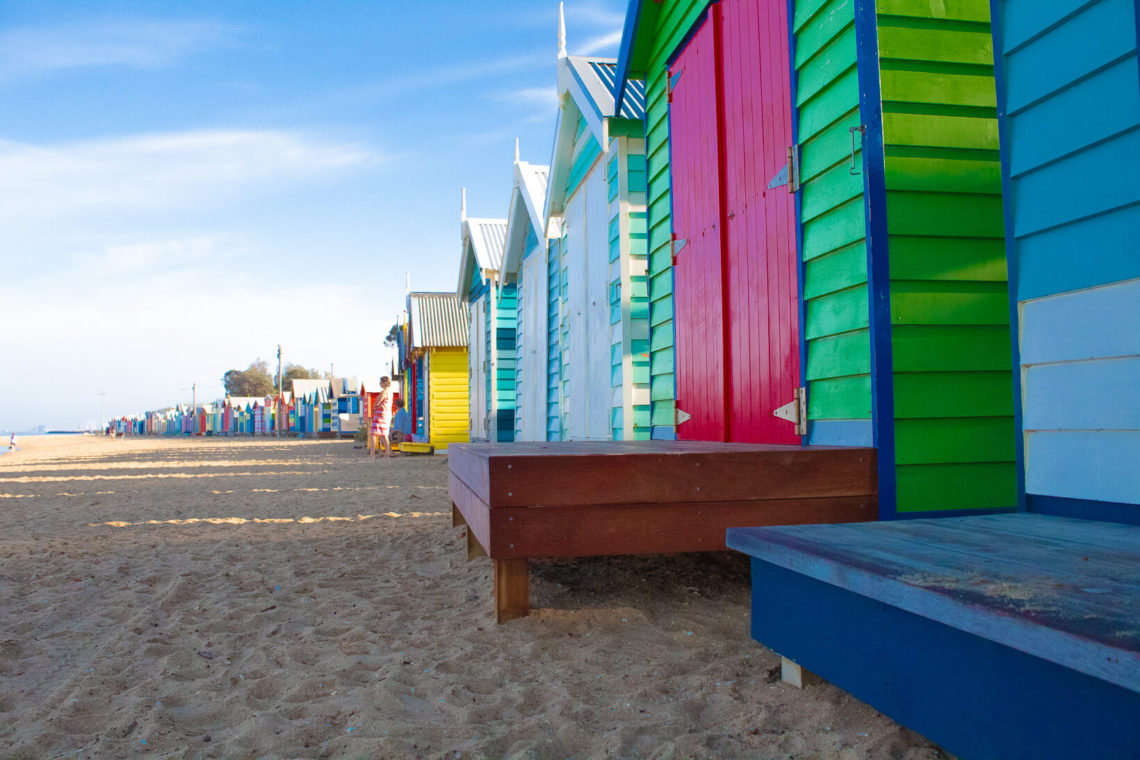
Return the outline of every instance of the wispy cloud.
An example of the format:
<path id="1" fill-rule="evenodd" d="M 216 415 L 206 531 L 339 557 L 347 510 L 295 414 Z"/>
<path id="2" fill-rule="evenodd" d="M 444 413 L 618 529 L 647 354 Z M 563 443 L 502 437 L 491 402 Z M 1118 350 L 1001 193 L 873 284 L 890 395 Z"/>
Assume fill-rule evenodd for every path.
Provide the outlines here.
<path id="1" fill-rule="evenodd" d="M 125 67 L 141 69 L 163 68 L 202 50 L 232 43 L 238 33 L 235 28 L 212 22 L 184 21 L 110 21 L 50 28 L 14 28 L 0 33 L 0 76 L 8 77 L 88 67 Z"/>
<path id="2" fill-rule="evenodd" d="M 297 183 L 379 163 L 386 157 L 368 146 L 334 141 L 295 132 L 218 130 L 143 135 L 41 146 L 0 140 L 0 226 L 15 228 L 45 219 L 54 219 L 94 210 L 137 210 L 184 207 L 191 204 L 216 205 L 244 192 L 264 193 L 275 187 Z"/>
<path id="3" fill-rule="evenodd" d="M 604 51 L 613 51 L 620 44 L 622 36 L 622 30 L 619 28 L 618 30 L 597 36 L 590 39 L 578 46 L 571 46 L 577 54 L 584 55 L 592 55 Z"/>

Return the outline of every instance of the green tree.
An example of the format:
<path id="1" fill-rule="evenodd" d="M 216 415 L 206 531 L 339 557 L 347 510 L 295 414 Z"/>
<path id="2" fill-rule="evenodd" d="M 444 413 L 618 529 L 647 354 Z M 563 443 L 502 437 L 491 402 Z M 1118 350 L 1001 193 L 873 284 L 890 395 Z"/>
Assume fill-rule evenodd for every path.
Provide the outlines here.
<path id="1" fill-rule="evenodd" d="M 384 338 L 383 345 L 387 347 L 393 347 L 397 345 L 397 337 L 400 327 L 398 323 L 392 325 L 386 337 Z"/>
<path id="2" fill-rule="evenodd" d="M 275 383 L 268 370 L 268 362 L 258 359 L 245 370 L 232 369 L 226 372 L 223 377 L 223 382 L 227 395 L 234 396 L 264 397 L 274 392 Z"/>
<path id="3" fill-rule="evenodd" d="M 307 368 L 302 365 L 291 363 L 286 363 L 283 370 L 283 384 L 285 388 L 292 388 L 292 381 L 296 379 L 319 379 L 328 374 L 326 373 L 322 374 L 319 370 L 311 368 Z M 276 386 L 276 379 L 274 376 L 274 383 Z"/>

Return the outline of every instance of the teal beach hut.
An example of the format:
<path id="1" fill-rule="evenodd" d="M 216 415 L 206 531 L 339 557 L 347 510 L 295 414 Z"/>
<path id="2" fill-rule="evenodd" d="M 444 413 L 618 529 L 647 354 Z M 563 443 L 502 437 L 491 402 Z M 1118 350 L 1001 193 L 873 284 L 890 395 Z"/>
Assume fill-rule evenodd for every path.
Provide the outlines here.
<path id="1" fill-rule="evenodd" d="M 517 316 L 516 285 L 502 282 L 501 271 L 507 223 L 505 219 L 483 218 L 468 218 L 466 212 L 466 192 L 464 188 L 461 206 L 461 260 L 457 292 L 469 315 L 470 409 L 470 438 L 474 441 L 512 441 L 514 436 L 515 382 L 515 323 Z"/>

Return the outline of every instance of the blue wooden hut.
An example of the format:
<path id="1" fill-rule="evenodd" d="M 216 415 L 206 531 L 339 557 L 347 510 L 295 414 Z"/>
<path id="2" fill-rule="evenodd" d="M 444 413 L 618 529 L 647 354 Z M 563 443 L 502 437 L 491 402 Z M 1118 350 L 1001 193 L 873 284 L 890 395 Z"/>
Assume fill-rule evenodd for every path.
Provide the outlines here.
<path id="1" fill-rule="evenodd" d="M 461 262 L 457 291 L 461 301 L 469 306 L 470 440 L 511 441 L 514 435 L 514 410 L 515 330 L 517 285 L 502 282 L 501 271 L 507 220 L 490 218 L 468 218 L 466 212 L 466 192 L 464 188 L 461 207 Z"/>
<path id="2" fill-rule="evenodd" d="M 651 435 L 650 412 L 648 261 L 646 218 L 645 94 L 641 82 L 630 83 L 619 103 L 615 97 L 617 60 L 566 55 L 564 26 L 560 21 L 558 61 L 559 113 L 546 197 L 544 226 L 555 238 L 550 254 L 549 285 L 557 300 L 550 308 L 552 342 L 547 353 L 561 359 L 549 378 L 558 384 L 559 437 L 563 440 L 647 440 Z"/>
<path id="3" fill-rule="evenodd" d="M 728 545 L 752 555 L 753 637 L 785 656 L 790 678 L 806 667 L 962 757 L 1140 757 L 1140 410 L 1140 184 L 1135 175 L 1140 163 L 1140 4 L 1133 0 L 992 0 L 1008 268 L 1017 408 L 1018 510 L 1011 514 L 851 525 L 730 529 Z"/>
<path id="4" fill-rule="evenodd" d="M 558 397 L 557 376 L 557 353 L 550 350 L 552 341 L 549 317 L 551 305 L 549 279 L 551 242 L 547 235 L 543 212 L 546 194 L 549 167 L 521 161 L 516 140 L 514 164 L 514 181 L 508 215 L 502 275 L 504 283 L 516 285 L 517 291 L 515 382 L 515 441 L 547 441 L 551 421 L 557 422 Z M 551 353 L 555 354 L 552 368 Z"/>

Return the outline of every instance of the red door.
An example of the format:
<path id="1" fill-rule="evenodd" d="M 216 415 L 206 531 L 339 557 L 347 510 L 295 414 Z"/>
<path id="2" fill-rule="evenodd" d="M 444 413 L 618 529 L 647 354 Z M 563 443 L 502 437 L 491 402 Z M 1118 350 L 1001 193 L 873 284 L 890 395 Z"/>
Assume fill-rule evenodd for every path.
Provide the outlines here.
<path id="1" fill-rule="evenodd" d="M 678 76 L 669 107 L 675 230 L 679 238 L 691 236 L 695 227 L 689 214 L 690 198 L 712 199 L 701 207 L 703 226 L 719 239 L 718 251 L 685 260 L 693 240 L 679 252 L 675 269 L 678 408 L 694 416 L 677 427 L 679 439 L 797 444 L 800 440 L 793 423 L 773 417 L 773 410 L 793 400 L 799 383 L 799 334 L 794 199 L 786 186 L 767 188 L 784 166 L 792 139 L 786 3 L 776 0 L 724 0 L 711 8 L 708 20 L 683 50 L 669 76 Z M 695 376 L 706 381 L 704 396 L 681 390 Z M 692 71 L 710 72 L 695 88 L 683 87 Z M 712 414 L 722 420 L 721 428 L 691 423 Z M 689 297 L 703 286 L 694 286 L 689 279 L 706 282 L 699 299 Z M 700 112 L 690 101 L 713 101 Z M 702 39 L 716 43 L 711 53 L 700 45 Z M 697 332 L 703 337 L 703 349 L 695 350 Z M 713 64 L 701 67 L 692 64 L 708 58 Z M 715 320 L 700 311 L 717 312 Z M 694 141 L 703 145 L 690 154 Z M 717 408 L 706 413 L 704 404 Z"/>
<path id="2" fill-rule="evenodd" d="M 670 139 L 674 243 L 674 293 L 677 361 L 676 370 L 677 408 L 692 417 L 677 427 L 678 437 L 687 440 L 726 440 L 725 353 L 723 349 L 724 315 L 720 302 L 723 289 L 719 183 L 715 175 L 718 159 L 716 135 L 719 112 L 716 95 L 716 29 L 712 15 L 717 12 L 716 5 L 670 69 Z"/>

